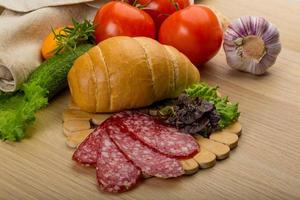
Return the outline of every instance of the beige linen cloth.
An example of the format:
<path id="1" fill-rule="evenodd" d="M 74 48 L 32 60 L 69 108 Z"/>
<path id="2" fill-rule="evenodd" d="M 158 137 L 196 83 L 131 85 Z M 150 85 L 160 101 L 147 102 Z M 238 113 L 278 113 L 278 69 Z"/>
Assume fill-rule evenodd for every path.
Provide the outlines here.
<path id="1" fill-rule="evenodd" d="M 43 40 L 49 33 L 52 27 L 54 28 L 70 24 L 72 17 L 78 20 L 85 18 L 92 20 L 98 8 L 104 1 L 80 0 L 0 0 L 0 6 L 5 8 L 0 17 L 0 90 L 7 92 L 17 90 L 28 77 L 39 65 L 42 61 L 40 50 Z"/>

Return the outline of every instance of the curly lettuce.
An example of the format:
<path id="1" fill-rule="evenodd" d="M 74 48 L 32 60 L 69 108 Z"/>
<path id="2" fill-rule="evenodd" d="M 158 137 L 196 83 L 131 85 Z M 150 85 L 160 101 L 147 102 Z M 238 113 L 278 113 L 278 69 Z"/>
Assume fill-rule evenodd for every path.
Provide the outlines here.
<path id="1" fill-rule="evenodd" d="M 0 138 L 4 140 L 16 141 L 20 140 L 26 136 L 25 131 L 28 126 L 32 125 L 35 120 L 35 113 L 41 108 L 47 105 L 48 101 L 46 97 L 46 91 L 39 86 L 35 85 L 29 85 L 31 86 L 24 85 L 21 91 L 15 95 L 7 99 L 2 99 L 0 102 Z"/>
<path id="2" fill-rule="evenodd" d="M 185 90 L 186 93 L 191 97 L 200 97 L 205 100 L 215 105 L 217 111 L 220 115 L 221 118 L 219 122 L 219 127 L 222 129 L 226 127 L 239 119 L 240 113 L 238 110 L 238 103 L 232 104 L 234 103 L 229 102 L 228 98 L 227 96 L 223 97 L 220 97 L 217 92 L 218 86 L 214 86 L 214 87 L 208 85 L 208 84 L 201 82 L 203 83 L 198 83 L 193 85 Z"/>

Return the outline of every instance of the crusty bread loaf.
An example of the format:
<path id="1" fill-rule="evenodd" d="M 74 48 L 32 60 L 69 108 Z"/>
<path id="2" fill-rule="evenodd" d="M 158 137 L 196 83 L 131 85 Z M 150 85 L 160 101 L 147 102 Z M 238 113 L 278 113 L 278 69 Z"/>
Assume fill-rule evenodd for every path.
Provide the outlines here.
<path id="1" fill-rule="evenodd" d="M 163 45 L 152 39 L 143 37 L 132 38 L 124 36 L 118 36 L 103 41 L 76 60 L 68 75 L 68 80 L 71 94 L 75 103 L 83 110 L 90 112 L 113 112 L 127 109 L 147 106 L 157 101 L 178 96 L 186 87 L 194 83 L 199 82 L 200 76 L 196 67 L 189 61 L 187 57 L 174 48 L 169 46 Z"/>

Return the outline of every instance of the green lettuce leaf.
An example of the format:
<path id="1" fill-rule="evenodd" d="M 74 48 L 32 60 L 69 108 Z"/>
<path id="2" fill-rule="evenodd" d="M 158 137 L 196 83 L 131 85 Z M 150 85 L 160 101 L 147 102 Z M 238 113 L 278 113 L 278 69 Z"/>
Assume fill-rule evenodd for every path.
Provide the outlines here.
<path id="1" fill-rule="evenodd" d="M 39 86 L 31 84 L 30 86 L 24 84 L 22 89 L 18 93 L 13 96 L 9 98 L 4 98 L 0 100 L 0 138 L 4 140 L 16 141 L 20 140 L 26 136 L 25 131 L 28 126 L 32 125 L 35 120 L 35 115 L 36 111 L 43 107 L 47 105 L 48 101 L 45 95 L 47 91 L 43 89 Z"/>
<path id="2" fill-rule="evenodd" d="M 207 84 L 202 82 L 202 83 L 195 84 L 185 90 L 186 93 L 191 97 L 200 97 L 205 100 L 215 105 L 217 111 L 220 115 L 221 119 L 219 123 L 220 128 L 222 129 L 226 127 L 239 119 L 240 113 L 238 110 L 238 103 L 232 104 L 234 103 L 229 102 L 228 97 L 220 97 L 217 92 L 218 86 L 214 86 L 214 87 L 210 86 Z"/>

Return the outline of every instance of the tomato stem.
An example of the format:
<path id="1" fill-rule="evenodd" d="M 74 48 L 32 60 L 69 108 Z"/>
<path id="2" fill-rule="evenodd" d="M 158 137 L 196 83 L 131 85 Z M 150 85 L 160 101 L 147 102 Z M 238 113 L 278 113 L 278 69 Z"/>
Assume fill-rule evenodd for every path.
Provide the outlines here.
<path id="1" fill-rule="evenodd" d="M 131 5 L 135 7 L 136 7 L 137 1 L 138 0 L 134 0 L 133 4 Z"/>
<path id="2" fill-rule="evenodd" d="M 177 2 L 174 0 L 169 0 L 174 7 L 175 7 L 176 11 L 180 10 L 180 6 L 179 6 L 178 2 Z"/>
<path id="3" fill-rule="evenodd" d="M 135 0 L 133 4 L 133 6 L 141 10 L 146 10 L 148 5 L 151 3 L 151 0 L 148 1 L 147 3 L 143 4 L 138 3 L 138 0 Z"/>

